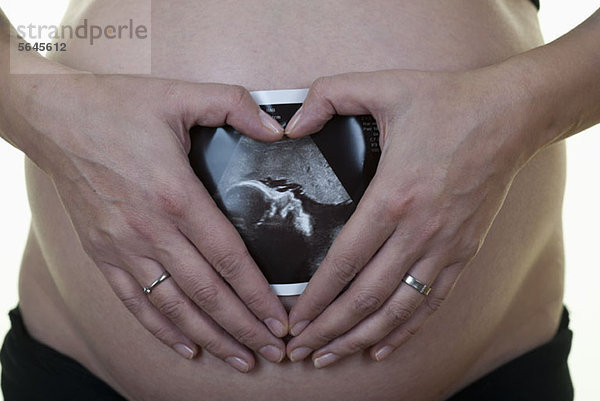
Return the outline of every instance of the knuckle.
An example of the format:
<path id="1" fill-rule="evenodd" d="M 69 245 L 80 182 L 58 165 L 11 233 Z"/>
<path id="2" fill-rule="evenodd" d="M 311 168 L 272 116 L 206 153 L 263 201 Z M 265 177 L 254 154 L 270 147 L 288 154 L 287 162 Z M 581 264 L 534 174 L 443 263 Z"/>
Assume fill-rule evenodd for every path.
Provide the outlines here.
<path id="1" fill-rule="evenodd" d="M 179 321 L 182 317 L 184 313 L 184 309 L 185 301 L 182 299 L 165 299 L 158 307 L 159 311 L 168 318 L 173 321 Z"/>
<path id="2" fill-rule="evenodd" d="M 379 309 L 383 302 L 380 297 L 370 292 L 360 292 L 353 300 L 353 308 L 356 313 L 360 315 L 367 315 L 372 313 Z"/>
<path id="3" fill-rule="evenodd" d="M 244 296 L 243 300 L 247 307 L 251 310 L 255 311 L 259 311 L 265 309 L 267 301 L 267 295 L 262 291 L 258 289 L 252 289 Z"/>
<path id="4" fill-rule="evenodd" d="M 320 331 L 314 334 L 315 343 L 319 344 L 327 344 L 329 343 L 338 337 L 336 333 L 330 332 Z"/>
<path id="5" fill-rule="evenodd" d="M 324 93 L 327 92 L 327 91 L 331 84 L 332 78 L 327 76 L 321 76 L 314 81 L 312 85 L 312 88 L 316 95 L 320 97 L 324 97 Z"/>
<path id="6" fill-rule="evenodd" d="M 118 248 L 117 244 L 122 240 L 128 239 L 125 233 L 126 229 L 126 225 L 122 224 L 122 220 L 117 222 L 113 217 L 102 216 L 98 218 L 98 223 L 96 226 L 92 227 L 83 235 L 82 244 L 84 246 L 91 252 L 99 254 L 105 254 L 108 249 L 113 250 Z"/>
<path id="7" fill-rule="evenodd" d="M 332 76 L 323 76 L 316 79 L 311 86 L 307 99 L 314 99 L 305 103 L 306 107 L 310 107 L 308 104 L 312 105 L 313 109 L 315 104 L 319 104 L 318 109 L 312 110 L 321 115 L 329 117 L 334 114 L 338 114 L 333 100 L 331 99 L 335 98 L 335 81 L 340 77 Z M 313 101 L 316 100 L 316 103 Z"/>
<path id="8" fill-rule="evenodd" d="M 421 295 L 418 296 L 409 298 L 404 301 L 406 305 L 406 308 L 410 310 L 414 313 L 414 311 L 418 308 L 422 301 L 427 296 Z"/>
<path id="9" fill-rule="evenodd" d="M 320 327 L 322 328 L 317 328 L 311 336 L 317 344 L 326 344 L 334 340 L 339 337 L 343 334 L 343 330 L 338 327 Z"/>
<path id="10" fill-rule="evenodd" d="M 237 339 L 240 342 L 247 345 L 254 344 L 258 336 L 258 329 L 254 326 L 244 326 L 233 330 L 232 333 L 233 337 Z"/>
<path id="11" fill-rule="evenodd" d="M 331 268 L 333 275 L 338 281 L 340 283 L 345 284 L 351 281 L 361 269 L 359 262 L 352 258 L 345 256 L 338 256 L 331 260 Z"/>
<path id="12" fill-rule="evenodd" d="M 479 250 L 480 245 L 479 241 L 471 239 L 459 239 L 454 242 L 455 245 L 453 249 L 455 257 L 454 262 L 462 264 L 467 264 L 475 257 Z"/>
<path id="13" fill-rule="evenodd" d="M 428 219 L 427 223 L 423 225 L 419 235 L 420 239 L 424 242 L 432 239 L 442 232 L 444 227 L 444 218 L 438 215 L 437 216 L 433 216 Z"/>
<path id="14" fill-rule="evenodd" d="M 401 220 L 406 214 L 412 202 L 411 198 L 404 192 L 399 192 L 399 189 L 389 188 L 381 192 L 379 199 L 377 209 L 375 209 L 375 214 L 381 221 L 391 221 L 396 222 Z"/>
<path id="15" fill-rule="evenodd" d="M 143 307 L 144 303 L 140 295 L 132 294 L 126 294 L 121 296 L 121 301 L 124 305 L 133 315 L 138 316 L 143 311 Z"/>
<path id="16" fill-rule="evenodd" d="M 326 300 L 322 297 L 307 296 L 307 298 L 305 298 L 305 302 L 307 301 L 308 305 L 307 307 L 308 311 L 310 311 L 316 314 L 324 310 L 330 305 L 331 301 Z"/>
<path id="17" fill-rule="evenodd" d="M 169 215 L 178 218 L 185 217 L 187 212 L 187 206 L 189 203 L 186 198 L 187 194 L 186 192 L 170 186 L 170 187 L 161 188 L 156 193 L 156 201 L 161 209 Z"/>
<path id="18" fill-rule="evenodd" d="M 246 100 L 247 92 L 246 88 L 240 85 L 230 85 L 229 92 L 229 93 L 231 104 L 236 105 L 238 106 L 243 104 Z"/>
<path id="19" fill-rule="evenodd" d="M 192 288 L 190 294 L 191 299 L 203 310 L 210 313 L 212 311 L 216 310 L 218 305 L 218 289 L 216 285 L 212 283 L 196 283 Z"/>
<path id="20" fill-rule="evenodd" d="M 200 346 L 211 354 L 219 358 L 223 357 L 224 355 L 222 342 L 218 339 L 214 337 L 210 337 L 208 338 L 204 338 L 197 342 Z"/>
<path id="21" fill-rule="evenodd" d="M 373 342 L 369 341 L 368 339 L 363 337 L 361 337 L 357 338 L 349 339 L 345 345 L 344 346 L 345 350 L 349 353 L 352 354 L 363 350 L 370 346 Z"/>
<path id="22" fill-rule="evenodd" d="M 445 298 L 441 296 L 428 296 L 426 299 L 426 304 L 431 311 L 434 312 L 438 310 L 441 306 L 445 300 Z"/>
<path id="23" fill-rule="evenodd" d="M 132 232 L 140 238 L 147 240 L 151 240 L 154 235 L 154 228 L 152 222 L 144 216 L 132 213 L 126 215 L 125 220 L 126 227 Z M 122 242 L 118 239 L 127 235 L 123 233 L 122 235 L 115 234 L 115 238 L 118 242 Z"/>
<path id="24" fill-rule="evenodd" d="M 404 323 L 409 320 L 413 313 L 413 311 L 408 307 L 402 304 L 397 303 L 393 303 L 388 306 L 385 310 L 386 316 L 391 325 L 395 327 L 400 325 Z"/>
<path id="25" fill-rule="evenodd" d="M 447 230 L 444 234 L 450 249 L 456 257 L 455 262 L 464 262 L 466 263 L 476 255 L 480 248 L 483 242 L 483 238 L 478 237 L 478 236 L 468 232 L 469 230 L 462 227 L 466 224 L 463 223 L 463 226 L 457 227 L 451 227 L 454 229 Z"/>
<path id="26" fill-rule="evenodd" d="M 183 105 L 182 92 L 182 87 L 181 83 L 175 80 L 169 80 L 164 88 L 164 95 L 163 99 L 166 100 L 161 104 L 166 104 L 172 106 L 174 110 L 181 110 Z"/>
<path id="27" fill-rule="evenodd" d="M 231 252 L 231 250 L 225 250 L 218 252 L 214 258 L 213 266 L 226 281 L 234 280 L 242 274 L 244 270 L 245 261 L 249 255 L 247 251 L 243 254 Z"/>
<path id="28" fill-rule="evenodd" d="M 418 331 L 420 327 L 421 326 L 416 326 L 414 327 L 408 327 L 404 329 L 405 337 L 408 339 L 414 337 Z"/>
<path id="29" fill-rule="evenodd" d="M 168 339 L 172 337 L 172 333 L 170 329 L 164 326 L 155 326 L 148 328 L 149 332 L 157 338 L 164 343 L 168 344 L 166 345 L 171 345 L 168 340 Z"/>
<path id="30" fill-rule="evenodd" d="M 333 95 L 333 91 L 335 87 L 335 82 L 336 78 L 332 76 L 323 76 L 316 79 L 313 83 L 310 90 L 311 94 L 309 95 L 316 98 L 321 105 L 321 107 L 326 109 L 327 114 L 338 114 L 332 101 L 330 100 Z"/>
<path id="31" fill-rule="evenodd" d="M 168 98 L 177 98 L 180 94 L 180 84 L 178 81 L 174 80 L 169 80 L 166 84 L 165 91 L 164 89 L 165 97 Z"/>

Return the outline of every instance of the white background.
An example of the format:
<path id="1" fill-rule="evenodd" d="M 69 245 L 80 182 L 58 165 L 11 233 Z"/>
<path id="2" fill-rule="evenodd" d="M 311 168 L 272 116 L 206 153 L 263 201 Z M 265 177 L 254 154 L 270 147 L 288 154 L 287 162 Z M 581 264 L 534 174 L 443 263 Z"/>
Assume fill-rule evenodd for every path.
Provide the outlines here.
<path id="1" fill-rule="evenodd" d="M 600 401 L 600 381 L 597 377 L 597 365 L 600 361 L 600 325 L 599 321 L 600 298 L 595 292 L 600 279 L 600 263 L 596 252 L 600 238 L 597 230 L 600 224 L 600 127 L 595 127 L 568 140 L 568 172 L 564 214 L 567 267 L 567 277 L 565 301 L 571 312 L 572 325 L 575 335 L 570 364 L 576 391 L 576 401 Z M 24 184 L 23 166 L 23 155 L 0 139 L 0 336 L 8 330 L 9 322 L 6 314 L 17 302 L 17 275 L 30 218 Z M 546 41 L 550 41 L 567 32 L 588 17 L 600 6 L 600 2 L 589 0 L 542 0 L 542 6 L 539 16 Z M 32 23 L 43 24 L 57 24 L 67 6 L 67 0 L 0 0 L 0 6 L 15 25 Z"/>

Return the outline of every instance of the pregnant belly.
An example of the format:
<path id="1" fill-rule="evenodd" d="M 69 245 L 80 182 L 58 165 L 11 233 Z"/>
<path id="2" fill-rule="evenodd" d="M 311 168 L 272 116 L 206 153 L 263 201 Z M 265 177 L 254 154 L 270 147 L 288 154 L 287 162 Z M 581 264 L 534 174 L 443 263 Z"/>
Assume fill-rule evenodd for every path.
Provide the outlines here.
<path id="1" fill-rule="evenodd" d="M 28 186 L 34 227 L 45 260 L 34 266 L 24 263 L 21 290 L 22 306 L 26 322 L 33 335 L 74 357 L 132 400 L 233 400 L 244 399 L 393 400 L 438 400 L 467 384 L 489 370 L 552 337 L 560 311 L 562 272 L 560 226 L 564 148 L 557 144 L 540 154 L 519 173 L 479 255 L 465 272 L 451 296 L 413 340 L 380 363 L 372 362 L 367 354 L 359 353 L 319 372 L 309 362 L 274 365 L 258 358 L 255 370 L 246 375 L 234 372 L 228 365 L 206 353 L 192 361 L 183 360 L 145 331 L 125 308 L 84 253 L 49 179 L 31 163 L 27 163 Z M 252 90 L 308 87 L 320 75 L 391 68 L 462 69 L 493 63 L 541 43 L 533 7 L 527 1 L 481 2 L 455 0 L 446 2 L 430 1 L 374 2 L 213 1 L 152 2 L 151 56 L 144 46 L 90 46 L 82 41 L 69 43 L 69 51 L 54 58 L 73 67 L 96 72 L 137 71 L 141 60 L 150 60 L 152 76 L 240 84 Z M 81 17 L 100 24 L 119 18 L 148 18 L 138 12 L 143 2 L 74 2 L 64 22 L 76 25 Z M 544 288 L 535 278 L 544 271 Z M 45 281 L 43 291 L 32 291 Z"/>

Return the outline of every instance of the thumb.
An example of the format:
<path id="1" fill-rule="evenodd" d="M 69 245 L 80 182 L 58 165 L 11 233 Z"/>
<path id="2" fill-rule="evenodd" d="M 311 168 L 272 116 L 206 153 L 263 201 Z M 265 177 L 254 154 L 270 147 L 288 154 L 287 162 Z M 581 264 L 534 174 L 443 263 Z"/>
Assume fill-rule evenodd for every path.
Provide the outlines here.
<path id="1" fill-rule="evenodd" d="M 378 73 L 366 72 L 350 73 L 318 78 L 311 86 L 303 104 L 286 126 L 286 135 L 293 138 L 297 138 L 317 132 L 335 115 L 359 115 L 372 114 L 379 109 L 381 102 L 381 92 L 378 87 L 382 81 Z"/>
<path id="2" fill-rule="evenodd" d="M 176 82 L 170 85 L 170 96 L 176 99 L 176 110 L 175 117 L 183 118 L 183 122 L 186 133 L 194 125 L 213 127 L 229 125 L 241 133 L 257 140 L 271 142 L 281 139 L 284 131 L 280 124 L 261 109 L 252 98 L 248 91 L 244 87 L 236 85 L 205 83 L 196 84 Z"/>

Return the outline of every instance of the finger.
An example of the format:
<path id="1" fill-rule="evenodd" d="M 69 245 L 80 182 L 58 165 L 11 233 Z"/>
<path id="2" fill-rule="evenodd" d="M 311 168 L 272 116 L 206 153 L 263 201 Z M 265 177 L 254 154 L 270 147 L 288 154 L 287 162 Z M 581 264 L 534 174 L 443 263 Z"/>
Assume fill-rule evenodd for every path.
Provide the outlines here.
<path id="1" fill-rule="evenodd" d="M 288 344 L 290 359 L 294 361 L 309 354 L 308 350 L 312 351 L 325 347 L 317 356 L 323 355 L 331 349 L 329 344 L 335 344 L 333 350 L 338 358 L 354 353 L 376 342 L 397 326 L 405 321 L 418 306 L 423 296 L 412 288 L 408 291 L 400 283 L 406 271 L 403 267 L 412 265 L 414 257 L 400 249 L 401 242 L 389 241 L 369 264 L 348 290 L 339 298 L 297 337 Z M 440 263 L 432 259 L 421 259 L 412 269 L 418 271 L 418 276 L 425 277 L 430 283 L 437 274 Z M 365 329 L 364 320 L 370 322 Z M 377 324 L 373 325 L 373 316 Z"/>
<path id="2" fill-rule="evenodd" d="M 431 291 L 409 321 L 394 330 L 370 349 L 370 354 L 373 359 L 377 361 L 381 361 L 388 356 L 396 349 L 405 343 L 416 334 L 430 316 L 439 309 L 452 290 L 464 267 L 464 263 L 460 262 L 449 266 L 443 269 L 437 277 Z"/>
<path id="3" fill-rule="evenodd" d="M 295 361 L 308 354 L 308 350 L 315 350 L 324 346 L 333 340 L 341 336 L 368 316 L 377 311 L 398 287 L 406 270 L 405 266 L 411 266 L 417 258 L 406 248 L 411 245 L 401 239 L 396 231 L 364 268 L 352 283 L 350 287 L 330 305 L 296 337 L 289 342 L 287 348 L 291 360 Z M 303 353 L 294 350 L 298 348 L 302 349 Z"/>
<path id="4" fill-rule="evenodd" d="M 172 276 L 151 289 L 150 293 L 144 295 L 157 311 L 176 326 L 193 341 L 210 353 L 228 363 L 238 370 L 245 373 L 254 367 L 254 359 L 253 354 L 240 344 L 228 334 L 206 314 L 198 308 L 178 286 Z M 139 291 L 143 293 L 143 288 L 148 286 L 161 276 L 165 270 L 161 264 L 148 258 L 131 258 L 128 262 L 133 276 L 138 283 Z"/>
<path id="5" fill-rule="evenodd" d="M 196 186 L 189 191 L 197 203 L 203 205 L 202 214 L 189 208 L 180 220 L 179 225 L 182 232 L 216 272 L 228 282 L 246 307 L 261 321 L 266 324 L 270 331 L 277 337 L 284 337 L 288 332 L 288 317 L 285 309 L 270 286 L 268 282 L 250 255 L 239 234 L 234 227 L 218 208 L 210 196 L 203 187 Z"/>
<path id="6" fill-rule="evenodd" d="M 245 373 L 253 369 L 255 362 L 253 354 L 244 347 L 230 335 L 216 322 L 212 318 L 202 311 L 183 293 L 174 280 L 170 279 L 153 289 L 148 297 L 161 313 L 167 317 L 204 349 L 216 357 L 221 359 L 240 371 Z"/>
<path id="7" fill-rule="evenodd" d="M 226 125 L 230 125 L 240 132 L 255 139 L 263 141 L 275 141 L 281 139 L 284 131 L 280 124 L 261 109 L 252 98 L 248 91 L 243 86 L 219 84 L 195 84 L 182 81 L 166 81 L 165 100 L 167 105 L 171 102 L 171 117 L 176 124 L 183 119 L 183 129 L 186 133 L 194 125 L 214 127 Z"/>
<path id="8" fill-rule="evenodd" d="M 296 336 L 333 301 L 342 290 L 362 269 L 394 231 L 398 223 L 396 219 L 390 217 L 379 204 L 375 195 L 379 192 L 379 184 L 376 176 L 370 185 L 354 213 L 335 239 L 323 261 L 311 279 L 308 285 L 290 312 L 289 317 L 290 333 Z"/>
<path id="9" fill-rule="evenodd" d="M 285 345 L 282 340 L 274 336 L 264 324 L 256 318 L 231 289 L 198 252 L 196 248 L 187 239 L 176 246 L 172 246 L 162 252 L 159 258 L 163 265 L 168 266 L 173 279 L 193 303 L 197 307 L 212 318 L 221 327 L 233 336 L 236 340 L 262 355 L 266 359 L 272 362 L 280 362 L 284 356 Z M 181 302 L 181 297 L 170 293 L 165 299 L 152 301 L 157 305 L 164 305 L 158 309 L 169 314 L 170 319 L 183 329 L 184 333 L 189 333 L 183 328 L 187 321 L 186 313 L 189 305 Z"/>
<path id="10" fill-rule="evenodd" d="M 377 89 L 383 82 L 380 75 L 367 72 L 360 73 L 348 73 L 320 78 L 314 81 L 301 108 L 295 114 L 286 127 L 285 134 L 290 137 L 296 138 L 317 132 L 322 128 L 327 121 L 337 114 L 344 115 L 356 115 L 375 114 L 383 104 L 381 95 L 387 91 Z"/>
<path id="11" fill-rule="evenodd" d="M 198 348 L 196 344 L 181 332 L 181 330 L 170 321 L 155 308 L 143 292 L 138 283 L 129 273 L 117 267 L 111 266 L 107 266 L 102 270 L 105 276 L 118 297 L 128 309 L 146 329 L 161 341 L 170 347 L 186 359 L 193 359 L 198 353 Z"/>
<path id="12" fill-rule="evenodd" d="M 411 320 L 414 313 L 427 296 L 407 284 L 403 282 L 380 309 L 364 320 L 350 331 L 314 353 L 313 360 L 315 367 L 319 368 L 327 366 L 347 356 L 363 350 L 381 340 L 393 330 Z M 440 270 L 439 260 L 433 258 L 421 260 L 413 266 L 409 273 L 413 277 L 423 283 L 432 283 Z"/>

